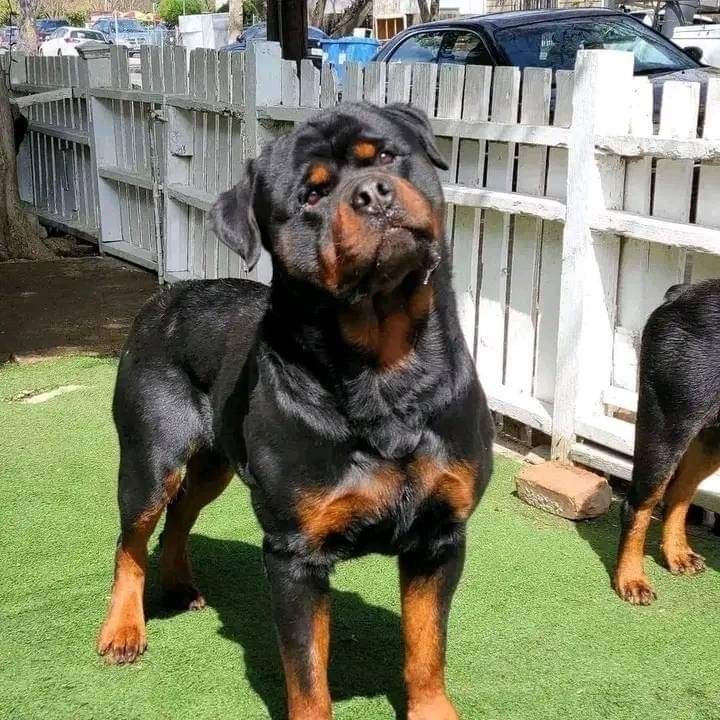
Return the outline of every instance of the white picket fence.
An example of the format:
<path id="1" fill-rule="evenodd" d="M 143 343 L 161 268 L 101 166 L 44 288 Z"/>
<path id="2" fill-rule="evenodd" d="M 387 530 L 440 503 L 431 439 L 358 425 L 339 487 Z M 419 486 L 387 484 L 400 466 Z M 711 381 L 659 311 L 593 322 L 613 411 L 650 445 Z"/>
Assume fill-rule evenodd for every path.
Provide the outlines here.
<path id="1" fill-rule="evenodd" d="M 633 76 L 632 55 L 607 51 L 581 52 L 574 72 L 482 66 L 377 64 L 349 67 L 341 99 L 410 103 L 428 113 L 440 148 L 451 166 L 442 176 L 447 204 L 447 226 L 462 325 L 493 410 L 552 436 L 552 456 L 577 461 L 624 478 L 630 475 L 640 330 L 671 284 L 720 276 L 720 80 L 710 80 L 700 114 L 700 86 L 673 81 L 664 85 L 661 107 L 655 107 L 649 80 Z M 126 55 L 114 47 L 110 57 L 70 62 L 70 71 L 57 71 L 62 59 L 30 59 L 12 70 L 17 90 L 28 93 L 46 92 L 72 84 L 72 98 L 34 106 L 31 141 L 20 164 L 25 197 L 44 218 L 93 234 L 92 222 L 102 250 L 154 268 L 166 280 L 244 275 L 240 258 L 219 244 L 209 228 L 207 212 L 218 192 L 236 182 L 246 158 L 255 156 L 261 146 L 322 109 L 339 103 L 334 73 L 303 62 L 299 77 L 294 63 L 281 60 L 278 45 L 257 42 L 245 56 L 197 49 L 187 57 L 183 48 L 143 48 L 141 88 L 131 87 Z M 58 157 L 76 156 L 74 183 L 64 182 Z M 251 275 L 268 282 L 271 270 L 267 257 Z"/>

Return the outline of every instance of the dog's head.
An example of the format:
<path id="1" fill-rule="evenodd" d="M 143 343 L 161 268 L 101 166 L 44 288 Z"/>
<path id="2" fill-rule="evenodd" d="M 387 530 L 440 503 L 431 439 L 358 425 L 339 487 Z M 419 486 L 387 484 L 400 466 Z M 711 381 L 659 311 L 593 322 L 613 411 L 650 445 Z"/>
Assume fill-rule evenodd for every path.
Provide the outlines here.
<path id="1" fill-rule="evenodd" d="M 435 145 L 431 129 L 424 113 L 405 105 L 374 106 L 362 103 L 343 105 L 296 127 L 291 133 L 265 147 L 258 159 L 248 161 L 243 179 L 235 187 L 220 196 L 213 210 L 216 235 L 226 244 L 241 255 L 250 269 L 258 260 L 262 244 L 273 256 L 274 272 L 309 283 L 338 298 L 350 299 L 396 287 L 409 273 L 428 274 L 439 263 L 443 247 L 442 230 L 443 198 L 435 167 L 448 168 Z"/>

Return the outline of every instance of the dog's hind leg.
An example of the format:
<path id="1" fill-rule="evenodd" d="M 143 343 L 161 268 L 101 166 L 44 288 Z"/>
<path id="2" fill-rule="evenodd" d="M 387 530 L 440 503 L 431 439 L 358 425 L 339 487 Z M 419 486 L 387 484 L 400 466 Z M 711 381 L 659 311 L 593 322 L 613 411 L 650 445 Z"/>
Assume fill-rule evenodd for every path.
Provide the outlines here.
<path id="1" fill-rule="evenodd" d="M 682 456 L 696 431 L 692 424 L 681 422 L 669 427 L 653 386 L 649 384 L 640 387 L 636 428 L 634 461 L 632 478 L 628 494 L 621 511 L 621 533 L 617 561 L 613 576 L 613 587 L 621 598 L 635 605 L 648 605 L 655 598 L 655 594 L 644 571 L 644 556 L 645 540 L 654 509 L 661 500 Z"/>
<path id="2" fill-rule="evenodd" d="M 672 480 L 665 493 L 666 506 L 662 538 L 662 549 L 668 568 L 675 574 L 695 574 L 705 569 L 703 558 L 692 550 L 687 539 L 685 524 L 688 510 L 700 482 L 720 467 L 720 448 L 717 442 L 717 432 L 713 430 L 703 430 L 696 438 L 685 453 Z"/>
<path id="3" fill-rule="evenodd" d="M 109 662 L 120 663 L 132 662 L 147 649 L 143 603 L 143 595 L 148 555 L 147 544 L 166 506 L 179 490 L 182 480 L 182 469 L 178 467 L 169 467 L 159 472 L 153 472 L 152 463 L 137 462 L 137 457 L 130 459 L 130 454 L 121 450 L 118 496 L 121 516 L 121 533 L 115 559 L 115 572 L 109 610 L 98 640 L 97 649 Z"/>
<path id="4" fill-rule="evenodd" d="M 160 564 L 161 570 L 164 602 L 167 606 L 179 609 L 202 609 L 205 605 L 205 600 L 193 584 L 190 560 L 188 554 L 188 536 L 202 508 L 218 497 L 228 485 L 232 477 L 233 473 L 227 460 L 220 454 L 207 450 L 201 450 L 191 457 L 187 464 L 186 480 L 183 488 L 168 506 L 165 526 L 161 536 L 162 551 Z"/>

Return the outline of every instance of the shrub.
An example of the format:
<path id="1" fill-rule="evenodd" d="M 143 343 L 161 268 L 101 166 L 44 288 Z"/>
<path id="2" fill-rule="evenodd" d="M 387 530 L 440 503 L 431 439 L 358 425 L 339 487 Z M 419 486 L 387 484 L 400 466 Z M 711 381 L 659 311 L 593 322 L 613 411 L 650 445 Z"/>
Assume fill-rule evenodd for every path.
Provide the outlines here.
<path id="1" fill-rule="evenodd" d="M 158 13 L 165 22 L 173 26 L 177 25 L 178 19 L 183 14 L 187 15 L 198 14 L 202 12 L 202 5 L 200 0 L 160 0 Z"/>
<path id="2" fill-rule="evenodd" d="M 79 27 L 83 27 L 88 20 L 88 12 L 81 10 L 72 10 L 66 13 L 66 17 L 71 26 Z"/>

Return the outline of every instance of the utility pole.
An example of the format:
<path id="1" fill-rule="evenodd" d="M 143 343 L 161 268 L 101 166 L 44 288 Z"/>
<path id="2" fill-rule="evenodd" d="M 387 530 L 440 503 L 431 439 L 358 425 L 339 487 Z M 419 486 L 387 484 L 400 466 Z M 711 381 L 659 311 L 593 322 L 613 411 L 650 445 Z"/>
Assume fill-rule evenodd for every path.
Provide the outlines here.
<path id="1" fill-rule="evenodd" d="M 286 59 L 295 60 L 299 67 L 300 61 L 308 56 L 307 43 L 307 0 L 267 0 L 267 38 L 271 41 L 279 41 L 282 49 L 282 57 Z"/>

